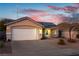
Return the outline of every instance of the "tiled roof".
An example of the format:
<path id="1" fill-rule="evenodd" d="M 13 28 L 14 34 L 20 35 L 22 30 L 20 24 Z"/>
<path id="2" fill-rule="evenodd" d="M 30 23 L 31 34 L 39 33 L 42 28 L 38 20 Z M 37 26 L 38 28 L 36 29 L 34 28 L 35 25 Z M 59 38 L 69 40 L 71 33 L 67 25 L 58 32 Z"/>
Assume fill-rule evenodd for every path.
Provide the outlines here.
<path id="1" fill-rule="evenodd" d="M 40 25 L 41 25 L 46 28 L 56 27 L 56 25 L 52 23 L 48 22 L 39 22 L 35 21 L 29 17 L 23 17 L 21 18 L 20 18 L 15 21 L 8 24 L 6 25 L 12 24 L 18 22 L 25 20 L 30 20 Z"/>
<path id="2" fill-rule="evenodd" d="M 37 22 L 41 24 L 46 28 L 56 27 L 56 25 L 52 23 L 48 22 Z"/>

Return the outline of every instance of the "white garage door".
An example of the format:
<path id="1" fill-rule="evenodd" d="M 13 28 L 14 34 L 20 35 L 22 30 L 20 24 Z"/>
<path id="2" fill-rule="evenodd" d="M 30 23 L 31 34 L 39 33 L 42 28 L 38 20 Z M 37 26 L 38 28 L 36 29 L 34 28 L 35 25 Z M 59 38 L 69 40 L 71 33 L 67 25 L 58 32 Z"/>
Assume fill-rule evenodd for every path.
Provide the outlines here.
<path id="1" fill-rule="evenodd" d="M 38 34 L 36 30 L 37 29 L 13 29 L 12 32 L 12 40 L 34 40 L 38 39 Z"/>

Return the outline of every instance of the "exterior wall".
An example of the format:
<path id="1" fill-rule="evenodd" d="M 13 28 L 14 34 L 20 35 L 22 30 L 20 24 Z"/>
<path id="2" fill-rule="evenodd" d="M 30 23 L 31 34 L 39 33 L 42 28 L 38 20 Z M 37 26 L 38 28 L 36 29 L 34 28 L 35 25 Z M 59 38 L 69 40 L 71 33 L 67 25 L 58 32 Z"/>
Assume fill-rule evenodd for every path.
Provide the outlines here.
<path id="1" fill-rule="evenodd" d="M 11 39 L 11 33 L 6 33 L 6 37 L 7 41 L 9 39 Z"/>
<path id="2" fill-rule="evenodd" d="M 52 37 L 58 37 L 58 29 L 52 29 Z"/>
<path id="3" fill-rule="evenodd" d="M 6 31 L 6 35 L 7 39 L 11 39 L 12 32 L 11 34 L 12 30 L 12 28 L 22 28 L 20 29 L 24 28 L 22 29 L 32 28 L 36 28 L 38 31 L 43 28 L 39 25 L 38 25 L 35 23 L 31 21 L 27 20 L 22 20 L 24 21 L 17 22 L 13 24 L 7 26 Z M 38 32 L 39 38 L 39 40 L 41 36 Z"/>

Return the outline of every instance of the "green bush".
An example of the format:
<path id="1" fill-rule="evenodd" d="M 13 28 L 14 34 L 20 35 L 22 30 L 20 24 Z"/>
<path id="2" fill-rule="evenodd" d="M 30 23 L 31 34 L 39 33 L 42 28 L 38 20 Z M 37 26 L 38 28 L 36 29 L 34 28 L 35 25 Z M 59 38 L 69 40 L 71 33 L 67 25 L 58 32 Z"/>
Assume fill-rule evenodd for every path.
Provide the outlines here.
<path id="1" fill-rule="evenodd" d="M 0 41 L 0 48 L 3 48 L 4 46 L 4 42 L 2 41 Z"/>
<path id="2" fill-rule="evenodd" d="M 73 43 L 75 43 L 78 42 L 74 39 L 68 39 L 68 42 Z"/>
<path id="3" fill-rule="evenodd" d="M 59 39 L 58 44 L 61 45 L 65 45 L 66 44 L 64 40 L 63 39 Z"/>

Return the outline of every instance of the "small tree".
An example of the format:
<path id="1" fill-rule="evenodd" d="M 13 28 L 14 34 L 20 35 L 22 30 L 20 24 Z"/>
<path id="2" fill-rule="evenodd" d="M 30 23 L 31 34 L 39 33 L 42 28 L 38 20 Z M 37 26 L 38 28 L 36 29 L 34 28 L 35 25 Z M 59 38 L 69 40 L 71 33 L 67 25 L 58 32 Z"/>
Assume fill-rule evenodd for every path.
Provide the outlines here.
<path id="1" fill-rule="evenodd" d="M 0 22 L 0 30 L 6 31 L 5 28 L 6 30 L 5 26 L 6 28 L 4 21 L 2 19 Z"/>
<path id="2" fill-rule="evenodd" d="M 5 24 L 3 20 L 0 20 L 0 39 L 1 41 L 5 41 L 6 39 L 6 28 Z"/>

